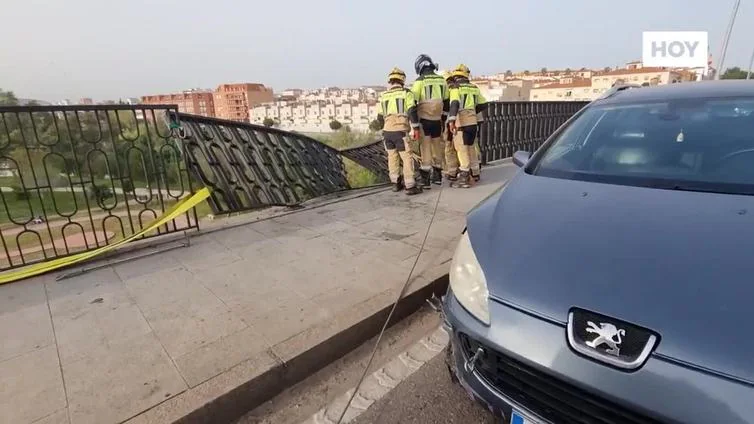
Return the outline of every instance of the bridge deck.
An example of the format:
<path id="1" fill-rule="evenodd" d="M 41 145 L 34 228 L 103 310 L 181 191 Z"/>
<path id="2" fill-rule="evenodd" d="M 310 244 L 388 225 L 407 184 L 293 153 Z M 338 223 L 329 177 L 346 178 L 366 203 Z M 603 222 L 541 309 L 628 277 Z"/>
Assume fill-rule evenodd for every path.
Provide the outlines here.
<path id="1" fill-rule="evenodd" d="M 16 423 L 79 423 L 166 422 L 194 410 L 241 383 L 253 379 L 390 304 L 404 280 L 416 255 L 440 189 L 436 188 L 413 198 L 383 190 L 332 203 L 318 201 L 295 213 L 212 232 L 193 238 L 191 246 L 128 262 L 117 264 L 59 282 L 52 274 L 0 287 L 0 421 Z M 484 168 L 484 182 L 469 190 L 444 189 L 435 221 L 411 286 L 414 292 L 445 273 L 463 223 L 465 211 L 500 185 L 516 169 L 510 164 Z M 230 219 L 237 222 L 251 219 L 247 216 Z M 217 220 L 202 228 L 222 225 Z"/>

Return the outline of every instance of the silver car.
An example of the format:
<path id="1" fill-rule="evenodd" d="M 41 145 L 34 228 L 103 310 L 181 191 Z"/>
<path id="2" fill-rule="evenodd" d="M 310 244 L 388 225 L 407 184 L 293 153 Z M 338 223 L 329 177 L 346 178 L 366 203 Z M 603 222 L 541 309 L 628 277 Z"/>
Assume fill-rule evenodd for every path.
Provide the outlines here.
<path id="1" fill-rule="evenodd" d="M 451 266 L 449 291 L 444 301 L 445 323 L 451 334 L 450 368 L 468 393 L 508 423 L 754 423 L 754 333 L 749 326 L 754 320 L 754 113 L 741 113 L 754 107 L 754 81 L 695 82 L 619 91 L 589 104 L 553 134 L 536 153 L 518 152 L 513 159 L 521 168 L 511 181 L 471 211 Z"/>

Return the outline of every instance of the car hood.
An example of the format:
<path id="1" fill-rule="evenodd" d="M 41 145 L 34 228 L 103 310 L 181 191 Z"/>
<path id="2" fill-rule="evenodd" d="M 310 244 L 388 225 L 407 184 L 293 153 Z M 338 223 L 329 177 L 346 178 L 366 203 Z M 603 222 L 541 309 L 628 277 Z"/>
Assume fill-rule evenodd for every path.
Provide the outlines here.
<path id="1" fill-rule="evenodd" d="M 661 337 L 656 353 L 754 382 L 754 341 L 747 323 L 754 322 L 754 197 L 632 187 L 541 177 L 519 172 L 504 189 L 492 196 L 469 213 L 467 225 L 470 240 L 487 279 L 489 294 L 564 323 L 571 307 L 580 307 L 655 330 Z"/>

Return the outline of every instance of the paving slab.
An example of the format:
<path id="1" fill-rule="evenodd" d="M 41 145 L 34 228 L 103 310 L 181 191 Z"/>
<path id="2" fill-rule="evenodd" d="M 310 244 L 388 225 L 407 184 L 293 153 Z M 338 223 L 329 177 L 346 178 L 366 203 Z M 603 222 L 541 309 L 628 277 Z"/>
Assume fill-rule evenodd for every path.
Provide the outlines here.
<path id="1" fill-rule="evenodd" d="M 202 231 L 192 235 L 189 246 L 128 261 L 102 260 L 101 267 L 58 281 L 53 273 L 0 287 L 0 422 L 27 423 L 114 424 L 227 422 L 337 358 L 374 335 L 417 259 L 402 314 L 410 313 L 411 305 L 421 305 L 447 271 L 455 244 L 464 225 L 464 212 L 496 189 L 516 171 L 513 166 L 485 167 L 483 183 L 467 190 L 433 189 L 412 198 L 383 188 L 333 195 L 306 202 L 303 209 L 272 208 L 263 212 L 202 222 Z M 418 253 L 436 205 L 437 209 L 422 253 Z"/>
<path id="2" fill-rule="evenodd" d="M 34 422 L 33 424 L 70 424 L 69 417 L 69 412 L 67 408 L 57 411 L 43 418 Z"/>
<path id="3" fill-rule="evenodd" d="M 66 398 L 56 349 L 53 344 L 45 348 L 40 349 L 0 362 L 0 422 L 7 423 L 30 423 L 38 420 L 66 407 Z"/>
<path id="4" fill-rule="evenodd" d="M 187 385 L 154 334 L 149 333 L 140 337 L 132 338 L 127 342 L 101 346 L 88 352 L 84 358 L 63 366 L 71 419 L 71 423 L 120 423 L 173 396 L 187 390 Z"/>

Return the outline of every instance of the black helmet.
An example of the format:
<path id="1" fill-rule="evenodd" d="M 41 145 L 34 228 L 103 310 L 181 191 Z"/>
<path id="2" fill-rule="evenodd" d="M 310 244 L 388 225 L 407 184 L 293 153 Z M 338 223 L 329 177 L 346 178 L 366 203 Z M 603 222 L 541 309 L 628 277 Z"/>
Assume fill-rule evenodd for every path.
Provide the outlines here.
<path id="1" fill-rule="evenodd" d="M 431 57 L 425 54 L 420 54 L 417 58 L 415 62 L 414 68 L 417 75 L 421 74 L 422 69 L 426 67 L 432 67 L 435 71 L 438 67 L 438 65 L 432 61 Z"/>

